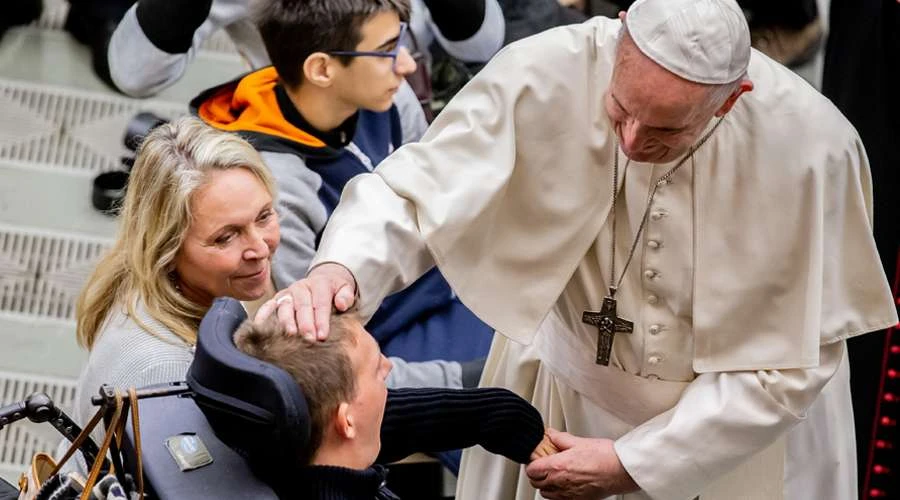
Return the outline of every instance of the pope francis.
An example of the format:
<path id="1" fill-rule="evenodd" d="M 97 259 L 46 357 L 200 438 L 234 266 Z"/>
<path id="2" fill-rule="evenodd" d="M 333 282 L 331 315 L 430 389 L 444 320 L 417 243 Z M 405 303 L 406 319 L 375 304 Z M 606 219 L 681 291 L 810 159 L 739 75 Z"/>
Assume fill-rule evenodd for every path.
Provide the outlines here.
<path id="1" fill-rule="evenodd" d="M 529 399 L 542 413 L 561 452 L 522 467 L 478 449 L 465 452 L 456 498 L 463 500 L 586 499 L 852 499 L 858 497 L 845 339 L 897 323 L 897 316 L 871 234 L 871 182 L 866 156 L 855 130 L 827 99 L 785 68 L 750 48 L 748 26 L 735 0 L 638 0 L 617 20 L 599 18 L 525 39 L 504 49 L 445 108 L 420 143 L 403 146 L 373 172 L 350 181 L 325 232 L 311 273 L 259 309 L 258 319 L 276 311 L 291 330 L 324 338 L 332 305 L 341 311 L 357 299 L 363 313 L 371 314 L 383 298 L 437 265 L 465 304 L 497 331 L 481 384 L 506 387 Z"/>

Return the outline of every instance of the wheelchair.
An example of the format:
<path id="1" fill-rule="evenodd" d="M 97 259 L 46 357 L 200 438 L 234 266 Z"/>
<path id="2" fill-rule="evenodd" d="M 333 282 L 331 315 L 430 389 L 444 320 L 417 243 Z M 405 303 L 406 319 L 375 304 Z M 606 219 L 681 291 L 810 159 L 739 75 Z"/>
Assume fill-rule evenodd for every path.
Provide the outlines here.
<path id="1" fill-rule="evenodd" d="M 246 312 L 238 301 L 227 297 L 216 300 L 201 322 L 194 359 L 184 381 L 141 388 L 134 393 L 139 402 L 139 440 L 135 439 L 130 419 L 125 428 L 127 433 L 120 446 L 113 445 L 110 449 L 112 468 L 125 485 L 125 473 L 135 477 L 138 451 L 135 444 L 139 443 L 145 495 L 159 500 L 245 498 L 266 500 L 291 497 L 290 486 L 292 474 L 300 465 L 297 451 L 309 445 L 310 421 L 307 404 L 300 388 L 286 371 L 238 351 L 232 340 L 233 333 L 246 318 Z M 49 422 L 71 441 L 80 432 L 80 428 L 45 396 L 37 394 L 20 403 L 0 408 L 0 428 L 22 418 L 38 422 Z M 89 465 L 97 458 L 97 444 L 88 438 L 79 448 Z M 114 390 L 104 385 L 92 402 L 107 409 Z M 17 490 L 7 484 L 0 488 L 0 499 L 17 498 Z M 197 463 L 185 462 L 183 457 L 199 455 L 205 459 Z M 111 469 L 104 463 L 104 472 Z"/>
<path id="2" fill-rule="evenodd" d="M 227 297 L 216 300 L 201 322 L 194 359 L 186 376 L 186 391 L 173 396 L 146 398 L 140 405 L 142 457 L 145 488 L 155 498 L 164 499 L 249 498 L 265 500 L 290 497 L 290 479 L 299 465 L 297 451 L 309 445 L 310 419 L 306 401 L 299 386 L 286 371 L 241 352 L 234 345 L 232 334 L 246 318 L 246 312 L 238 301 Z M 195 439 L 179 441 L 189 454 L 201 443 L 209 451 L 210 463 L 183 472 L 164 443 L 174 436 L 191 436 Z M 122 451 L 126 463 L 135 464 L 134 438 L 131 425 L 126 425 L 129 434 Z M 180 384 L 173 384 L 173 392 L 184 387 Z"/>

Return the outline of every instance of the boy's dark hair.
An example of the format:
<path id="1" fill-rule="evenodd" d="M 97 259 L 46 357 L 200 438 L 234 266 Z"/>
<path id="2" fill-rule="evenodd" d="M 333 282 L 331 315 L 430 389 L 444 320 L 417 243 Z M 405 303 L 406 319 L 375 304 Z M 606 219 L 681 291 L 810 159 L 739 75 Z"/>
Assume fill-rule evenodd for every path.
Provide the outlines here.
<path id="1" fill-rule="evenodd" d="M 307 340 L 299 335 L 288 336 L 273 314 L 260 326 L 247 319 L 234 334 L 234 342 L 238 349 L 251 356 L 279 367 L 289 373 L 299 385 L 304 394 L 310 414 L 310 441 L 306 450 L 301 450 L 300 459 L 308 465 L 321 444 L 326 426 L 330 425 L 338 405 L 352 400 L 356 394 L 355 376 L 347 348 L 348 344 L 357 344 L 356 334 L 350 329 L 352 320 L 358 321 L 355 307 L 346 312 L 332 316 L 329 336 L 325 341 Z"/>
<path id="2" fill-rule="evenodd" d="M 408 21 L 410 9 L 409 0 L 265 0 L 256 11 L 256 22 L 270 58 L 281 79 L 289 86 L 295 87 L 303 81 L 302 67 L 307 58 L 315 52 L 340 51 L 354 51 L 362 39 L 361 28 L 372 15 L 385 11 L 397 12 L 402 21 Z M 345 64 L 349 64 L 350 57 L 336 56 Z"/>

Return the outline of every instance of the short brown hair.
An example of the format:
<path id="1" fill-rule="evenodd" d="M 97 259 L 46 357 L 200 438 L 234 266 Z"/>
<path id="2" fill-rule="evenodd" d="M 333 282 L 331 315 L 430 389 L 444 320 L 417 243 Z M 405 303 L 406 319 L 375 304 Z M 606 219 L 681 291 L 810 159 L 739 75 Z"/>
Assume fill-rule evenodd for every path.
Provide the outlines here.
<path id="1" fill-rule="evenodd" d="M 310 463 L 316 451 L 321 446 L 325 429 L 330 423 L 336 409 L 343 402 L 350 402 L 356 395 L 356 379 L 347 348 L 349 344 L 355 345 L 358 341 L 350 326 L 353 321 L 360 321 L 356 309 L 332 316 L 329 336 L 325 341 L 309 340 L 299 335 L 287 335 L 274 314 L 261 324 L 246 320 L 233 335 L 235 344 L 242 352 L 283 369 L 291 375 L 303 391 L 309 409 L 311 430 L 309 446 L 300 454 L 304 463 Z"/>
<path id="2" fill-rule="evenodd" d="M 256 23 L 272 63 L 280 77 L 288 85 L 296 88 L 303 80 L 302 67 L 309 56 L 317 52 L 340 51 L 354 51 L 362 39 L 361 29 L 366 20 L 380 12 L 396 12 L 402 21 L 408 21 L 410 10 L 409 0 L 268 0 L 261 3 L 255 14 Z M 344 64 L 348 64 L 349 58 L 338 56 Z"/>

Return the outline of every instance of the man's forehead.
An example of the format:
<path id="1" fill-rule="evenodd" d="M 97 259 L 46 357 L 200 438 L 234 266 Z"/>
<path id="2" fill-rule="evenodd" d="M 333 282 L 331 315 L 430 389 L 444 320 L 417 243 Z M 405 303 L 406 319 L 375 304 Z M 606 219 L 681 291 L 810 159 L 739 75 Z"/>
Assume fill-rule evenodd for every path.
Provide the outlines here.
<path id="1" fill-rule="evenodd" d="M 380 360 L 380 349 L 374 338 L 358 321 L 354 320 L 355 326 L 348 331 L 352 339 L 345 344 L 349 356 L 354 370 L 357 376 L 365 376 L 369 371 L 374 361 Z"/>
<path id="2" fill-rule="evenodd" d="M 687 125 L 691 122 L 694 111 L 703 106 L 708 98 L 708 87 L 703 85 L 687 81 L 659 66 L 641 54 L 637 49 L 625 46 L 623 41 L 622 57 L 618 59 L 609 90 L 610 97 L 629 114 L 634 115 L 647 125 L 659 128 L 679 128 Z"/>
<path id="3" fill-rule="evenodd" d="M 400 29 L 400 20 L 399 16 L 396 12 L 388 11 L 381 11 L 371 16 L 363 22 L 360 28 L 360 40 L 358 47 L 364 50 L 373 50 L 394 38 L 398 36 Z"/>
<path id="4" fill-rule="evenodd" d="M 347 342 L 348 341 L 354 345 L 359 343 L 359 339 L 361 336 L 361 332 L 366 333 L 358 318 L 352 314 L 338 314 L 333 322 L 332 327 L 342 328 L 345 332 Z"/>
<path id="5" fill-rule="evenodd" d="M 379 349 L 378 345 L 371 333 L 367 331 L 356 314 L 349 314 L 346 318 L 342 318 L 342 325 L 345 330 L 347 346 L 348 350 L 364 355 L 373 349 Z"/>

